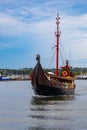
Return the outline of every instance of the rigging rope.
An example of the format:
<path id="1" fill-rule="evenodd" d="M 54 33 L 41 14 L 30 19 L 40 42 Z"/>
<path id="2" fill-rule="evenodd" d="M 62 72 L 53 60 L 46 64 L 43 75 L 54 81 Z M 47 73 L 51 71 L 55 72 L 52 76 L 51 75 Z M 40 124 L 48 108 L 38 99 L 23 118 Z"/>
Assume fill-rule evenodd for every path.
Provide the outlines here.
<path id="1" fill-rule="evenodd" d="M 65 50 L 61 41 L 60 42 L 60 47 L 61 45 L 60 54 L 62 60 L 63 66 L 65 63 L 66 58 L 67 60 Z M 63 54 L 63 55 L 62 56 L 62 54 Z"/>
<path id="2" fill-rule="evenodd" d="M 53 47 L 50 49 L 47 57 L 44 64 L 44 68 L 48 68 L 52 67 L 49 65 L 53 65 L 51 64 L 55 62 L 51 62 L 54 60 L 54 56 L 55 56 L 54 53 L 56 52 L 52 53 L 52 50 L 54 47 Z M 53 45 L 54 45 L 53 43 L 52 47 Z M 52 55 L 50 54 L 54 54 Z M 48 65 L 48 63 L 49 63 L 49 64 Z M 47 67 L 47 66 L 48 66 L 49 67 Z"/>
<path id="3" fill-rule="evenodd" d="M 64 61 L 63 56 L 61 51 L 60 49 L 60 55 L 64 66 Z"/>
<path id="4" fill-rule="evenodd" d="M 51 61 L 55 60 L 54 59 L 55 55 L 55 51 L 54 50 L 52 57 L 51 57 L 48 67 L 49 65 L 49 69 L 51 67 L 52 63 L 55 63 Z"/>

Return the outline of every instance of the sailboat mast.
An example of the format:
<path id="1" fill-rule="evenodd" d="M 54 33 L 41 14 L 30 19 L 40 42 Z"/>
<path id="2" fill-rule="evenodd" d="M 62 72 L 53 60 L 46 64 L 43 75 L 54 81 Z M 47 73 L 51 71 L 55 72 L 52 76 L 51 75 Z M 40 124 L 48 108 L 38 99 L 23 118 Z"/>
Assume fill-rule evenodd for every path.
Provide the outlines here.
<path id="1" fill-rule="evenodd" d="M 57 29 L 55 33 L 56 37 L 56 74 L 58 77 L 58 66 L 59 62 L 58 64 L 59 58 L 59 39 L 60 35 L 59 26 L 60 22 L 59 21 L 60 18 L 58 14 L 57 15 L 56 21 Z"/>

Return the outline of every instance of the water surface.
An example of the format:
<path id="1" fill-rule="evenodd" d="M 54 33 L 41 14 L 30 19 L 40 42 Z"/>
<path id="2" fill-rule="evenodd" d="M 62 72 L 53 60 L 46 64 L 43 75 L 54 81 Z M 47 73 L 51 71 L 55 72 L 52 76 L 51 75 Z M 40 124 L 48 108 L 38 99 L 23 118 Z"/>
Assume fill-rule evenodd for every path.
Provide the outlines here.
<path id="1" fill-rule="evenodd" d="M 38 96 L 34 95 L 30 81 L 14 81 L 0 82 L 0 130 L 87 130 L 87 80 L 77 80 L 76 83 L 76 88 L 75 95 L 56 97 L 48 97 Z"/>

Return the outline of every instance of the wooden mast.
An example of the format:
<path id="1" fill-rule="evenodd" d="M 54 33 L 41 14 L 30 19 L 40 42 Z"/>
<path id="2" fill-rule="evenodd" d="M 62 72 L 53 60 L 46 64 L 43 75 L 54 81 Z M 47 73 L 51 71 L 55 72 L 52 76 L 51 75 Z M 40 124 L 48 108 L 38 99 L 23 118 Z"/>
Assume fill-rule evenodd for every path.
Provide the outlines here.
<path id="1" fill-rule="evenodd" d="M 59 21 L 60 18 L 58 14 L 57 15 L 56 21 L 57 27 L 57 29 L 55 33 L 56 37 L 56 74 L 58 77 L 58 66 L 59 62 L 58 64 L 59 58 L 59 39 L 60 35 L 59 26 L 60 22 Z"/>

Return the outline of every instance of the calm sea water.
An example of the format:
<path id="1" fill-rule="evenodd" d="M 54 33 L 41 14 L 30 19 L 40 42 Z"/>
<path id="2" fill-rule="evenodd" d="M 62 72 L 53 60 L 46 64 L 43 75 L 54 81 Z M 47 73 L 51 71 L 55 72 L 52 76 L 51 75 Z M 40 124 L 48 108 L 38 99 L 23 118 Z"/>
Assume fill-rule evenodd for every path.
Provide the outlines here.
<path id="1" fill-rule="evenodd" d="M 32 89 L 30 82 L 31 81 L 14 81 L 0 82 L 0 130 L 87 130 L 87 80 L 79 80 L 77 81 L 76 82 L 76 91 L 74 96 L 51 97 L 45 97 L 35 96 Z"/>

